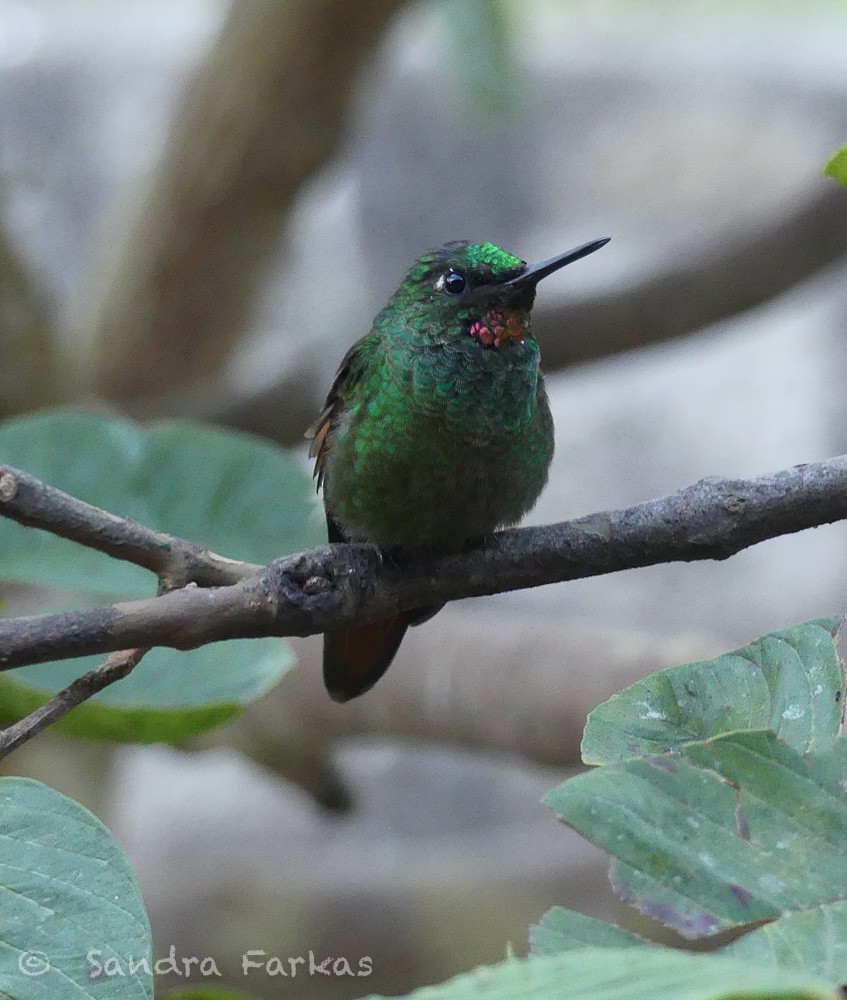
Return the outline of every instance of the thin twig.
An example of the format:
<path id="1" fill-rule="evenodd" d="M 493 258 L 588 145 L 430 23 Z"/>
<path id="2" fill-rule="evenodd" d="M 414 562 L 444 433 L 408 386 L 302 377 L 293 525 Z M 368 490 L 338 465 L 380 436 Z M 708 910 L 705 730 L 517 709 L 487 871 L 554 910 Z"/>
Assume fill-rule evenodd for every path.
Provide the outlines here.
<path id="1" fill-rule="evenodd" d="M 112 653 L 103 663 L 75 680 L 44 705 L 22 719 L 0 731 L 0 761 L 19 746 L 33 737 L 77 706 L 108 686 L 127 676 L 136 667 L 148 650 L 141 647 Z"/>
<path id="2" fill-rule="evenodd" d="M 8 754 L 79 705 L 104 689 L 129 675 L 149 651 L 149 647 L 118 650 L 110 654 L 103 663 L 75 680 L 45 704 L 15 723 L 0 731 L 0 760 L 4 759 Z M 32 477 L 25 476 L 36 496 L 44 496 L 51 492 L 53 501 L 66 513 L 78 514 L 85 508 L 88 515 L 99 523 L 104 515 L 109 518 L 108 513 L 84 504 L 57 490 L 53 490 Z M 160 577 L 156 595 L 161 595 L 179 588 L 172 581 Z M 147 530 L 128 520 L 125 524 L 128 532 Z M 9 472 L 0 467 L 0 499 L 4 492 L 4 478 Z M 185 586 L 196 587 L 192 581 Z M 155 537 L 150 537 L 151 544 L 156 541 Z"/>
<path id="3" fill-rule="evenodd" d="M 332 545 L 281 558 L 230 586 L 182 589 L 150 599 L 0 622 L 0 669 L 134 647 L 161 646 L 188 649 L 223 639 L 311 634 L 377 620 L 400 611 L 458 599 L 561 582 L 667 562 L 726 558 L 760 541 L 847 518 L 847 455 L 749 480 L 706 479 L 669 496 L 621 510 L 602 512 L 559 524 L 500 532 L 490 537 L 482 547 L 451 554 L 428 554 L 402 559 L 384 559 L 369 545 Z"/>
<path id="4" fill-rule="evenodd" d="M 202 546 L 162 532 L 156 531 L 87 503 L 49 485 L 23 471 L 0 464 L 0 514 L 28 527 L 39 528 L 121 560 L 132 562 L 156 574 L 169 590 L 191 582 L 203 586 L 228 585 L 257 572 L 260 566 L 229 559 L 214 553 Z"/>

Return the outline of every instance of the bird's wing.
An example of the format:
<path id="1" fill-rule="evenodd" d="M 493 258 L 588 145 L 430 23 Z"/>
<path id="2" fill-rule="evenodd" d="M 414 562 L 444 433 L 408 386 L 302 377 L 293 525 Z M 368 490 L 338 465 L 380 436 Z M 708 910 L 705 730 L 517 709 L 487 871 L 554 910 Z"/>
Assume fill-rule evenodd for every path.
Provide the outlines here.
<path id="1" fill-rule="evenodd" d="M 401 613 L 368 625 L 324 634 L 323 666 L 325 686 L 334 700 L 342 702 L 358 696 L 370 689 L 388 668 L 408 627 L 431 616 L 439 608 L 429 608 Z M 311 439 L 309 455 L 315 459 L 315 474 L 319 490 L 323 484 L 326 460 L 332 446 L 334 433 L 345 411 L 345 397 L 354 386 L 367 376 L 368 366 L 379 356 L 380 344 L 377 335 L 370 334 L 353 345 L 341 362 L 320 415 L 306 433 Z M 329 542 L 341 542 L 347 540 L 328 510 L 326 514 Z"/>
<path id="2" fill-rule="evenodd" d="M 345 355 L 337 371 L 325 402 L 324 407 L 317 419 L 306 431 L 306 437 L 311 439 L 309 457 L 315 458 L 314 476 L 317 480 L 317 489 L 321 488 L 323 483 L 326 459 L 332 443 L 332 435 L 339 422 L 344 411 L 346 393 L 362 378 L 367 369 L 369 362 L 379 348 L 379 340 L 376 335 L 370 334 L 355 343 Z"/>

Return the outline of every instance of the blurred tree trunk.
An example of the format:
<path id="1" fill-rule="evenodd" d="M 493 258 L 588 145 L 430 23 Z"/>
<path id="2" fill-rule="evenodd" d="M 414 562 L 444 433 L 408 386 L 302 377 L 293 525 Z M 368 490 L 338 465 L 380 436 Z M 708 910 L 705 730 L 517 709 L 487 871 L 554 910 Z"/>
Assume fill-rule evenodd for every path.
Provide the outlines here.
<path id="1" fill-rule="evenodd" d="M 4 233 L 0 229 L 0 417 L 5 417 L 57 401 L 60 396 L 56 370 L 55 345 L 50 334 L 47 304 L 33 285 Z"/>
<path id="2" fill-rule="evenodd" d="M 338 149 L 343 121 L 356 75 L 402 0 L 241 0 L 233 5 L 219 37 L 185 95 L 160 164 L 118 247 L 110 250 L 102 287 L 93 294 L 91 311 L 81 319 L 93 333 L 92 389 L 133 409 L 215 375 L 242 331 L 256 283 L 279 232 L 281 221 L 301 183 Z"/>

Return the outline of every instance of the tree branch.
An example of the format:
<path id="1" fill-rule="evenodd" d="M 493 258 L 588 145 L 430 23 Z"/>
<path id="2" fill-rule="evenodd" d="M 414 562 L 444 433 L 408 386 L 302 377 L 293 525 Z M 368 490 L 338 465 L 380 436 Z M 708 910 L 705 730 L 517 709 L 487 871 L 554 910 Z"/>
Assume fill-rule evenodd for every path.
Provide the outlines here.
<path id="1" fill-rule="evenodd" d="M 227 586 L 182 589 L 148 599 L 48 615 L 0 621 L 0 669 L 136 647 L 165 646 L 185 650 L 222 639 L 313 634 L 376 620 L 399 611 L 459 599 L 561 582 L 667 562 L 725 558 L 766 539 L 847 518 L 847 455 L 749 480 L 706 479 L 669 496 L 621 510 L 597 513 L 559 524 L 499 532 L 480 547 L 459 553 L 385 559 L 370 545 L 330 545 L 281 558 Z"/>
<path id="2" fill-rule="evenodd" d="M 76 679 L 44 705 L 17 722 L 0 731 L 0 761 L 19 746 L 33 737 L 74 708 L 108 686 L 127 676 L 138 664 L 146 653 L 145 649 L 139 648 L 112 653 L 102 664 Z"/>
<path id="3" fill-rule="evenodd" d="M 201 545 L 145 527 L 132 520 L 98 508 L 46 484 L 35 477 L 9 466 L 0 465 L 0 514 L 28 527 L 39 528 L 121 560 L 132 562 L 157 574 L 162 590 L 172 590 L 191 582 L 201 586 L 227 585 L 262 569 L 257 565 L 241 562 L 217 555 Z"/>

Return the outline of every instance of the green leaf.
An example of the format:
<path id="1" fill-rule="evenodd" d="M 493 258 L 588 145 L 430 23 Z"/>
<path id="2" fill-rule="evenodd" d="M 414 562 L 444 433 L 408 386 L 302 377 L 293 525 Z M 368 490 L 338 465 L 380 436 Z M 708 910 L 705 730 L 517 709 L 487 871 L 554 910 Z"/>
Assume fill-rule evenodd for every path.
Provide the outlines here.
<path id="1" fill-rule="evenodd" d="M 445 70 L 452 77 L 450 93 L 453 98 L 462 101 L 474 125 L 482 127 L 499 124 L 517 111 L 522 93 L 523 78 L 519 75 L 509 18 L 503 0 L 450 0 L 441 5 L 447 28 L 448 49 Z M 472 49 L 468 45 L 468 39 L 473 39 Z"/>
<path id="2" fill-rule="evenodd" d="M 224 641 L 184 653 L 161 648 L 152 650 L 127 677 L 76 708 L 54 724 L 54 729 L 74 737 L 139 742 L 180 741 L 234 718 L 247 705 L 271 690 L 295 663 L 290 645 L 274 639 Z M 54 663 L 40 664 L 0 674 L 0 724 L 12 722 L 34 711 L 65 685 L 103 660 L 98 657 L 88 657 Z"/>
<path id="3" fill-rule="evenodd" d="M 79 498 L 152 527 L 201 543 L 230 557 L 262 563 L 282 554 L 320 543 L 323 539 L 311 481 L 293 458 L 272 445 L 245 435 L 187 423 L 166 423 L 143 429 L 127 421 L 62 411 L 53 411 L 0 423 L 0 461 L 16 466 Z M 133 741 L 178 741 L 227 720 L 275 685 L 294 662 L 290 646 L 275 640 L 247 640 L 207 646 L 187 653 L 159 648 L 148 654 L 132 674 L 74 710 L 56 726 L 70 735 Z M 0 578 L 75 592 L 87 603 L 152 596 L 156 579 L 148 572 L 46 533 L 0 519 Z M 30 667 L 0 675 L 0 722 L 10 722 L 32 711 L 76 677 L 97 665 L 98 657 Z"/>
<path id="4" fill-rule="evenodd" d="M 554 907 L 544 915 L 539 924 L 533 926 L 530 931 L 530 944 L 533 954 L 556 954 L 588 947 L 618 948 L 631 947 L 649 947 L 650 943 L 626 932 L 618 927 L 561 907 Z"/>
<path id="5" fill-rule="evenodd" d="M 0 779 L 0 929 L 0 993 L 15 1000 L 80 1000 L 85 997 L 118 1000 L 150 1000 L 153 994 L 152 976 L 141 968 L 133 976 L 90 977 L 110 957 L 152 963 L 151 931 L 136 879 L 123 852 L 103 824 L 83 807 L 37 781 L 8 777 Z"/>
<path id="6" fill-rule="evenodd" d="M 52 411 L 0 423 L 0 461 L 20 468 L 81 499 L 142 524 L 198 542 L 232 558 L 261 563 L 324 542 L 323 528 L 314 503 L 314 488 L 308 476 L 292 457 L 269 443 L 235 432 L 184 422 L 157 424 L 145 429 L 127 421 L 65 411 Z M 149 596 L 156 582 L 146 571 L 38 530 L 25 528 L 0 518 L 0 579 L 125 599 Z"/>
<path id="7" fill-rule="evenodd" d="M 847 186 L 847 145 L 834 154 L 827 163 L 824 169 L 824 175 L 832 178 L 843 186 Z"/>
<path id="8" fill-rule="evenodd" d="M 489 1000 L 604 1000 L 814 1000 L 836 1000 L 840 995 L 818 979 L 750 963 L 737 963 L 724 958 L 689 954 L 663 948 L 627 948 L 623 949 L 588 949 L 561 954 L 509 960 L 495 966 L 483 967 L 436 986 L 424 987 L 408 995 L 415 1000 L 469 1000 L 474 997 Z"/>
<path id="9" fill-rule="evenodd" d="M 583 761 L 593 764 L 606 764 L 681 748 L 687 743 L 734 731 L 772 729 L 784 742 L 800 751 L 824 751 L 837 739 L 843 711 L 844 673 L 833 638 L 840 625 L 840 618 L 828 616 L 764 636 L 744 648 L 709 661 L 694 663 L 660 671 L 613 696 L 589 715 L 582 743 Z"/>
<path id="10" fill-rule="evenodd" d="M 847 900 L 790 912 L 718 950 L 717 954 L 740 961 L 778 966 L 800 973 L 804 972 L 819 976 L 833 986 L 847 983 Z M 627 947 L 659 947 L 654 942 L 646 941 L 615 926 L 560 907 L 553 907 L 530 932 L 530 943 L 533 954 L 556 954 L 588 947 L 620 948 Z"/>
<path id="11" fill-rule="evenodd" d="M 782 912 L 847 897 L 847 806 L 842 789 L 847 776 L 847 743 L 839 738 L 825 755 L 800 755 L 767 731 L 732 734 L 684 746 L 678 753 L 644 758 L 598 768 L 569 780 L 544 798 L 566 823 L 619 859 L 612 869 L 612 884 L 621 898 L 689 937 L 702 937 L 728 928 L 778 916 Z"/>
<path id="12" fill-rule="evenodd" d="M 847 902 L 841 901 L 799 911 L 791 912 L 720 949 L 721 954 L 743 961 L 770 963 L 776 966 L 798 971 L 804 970 L 819 976 L 835 986 L 847 983 Z"/>

